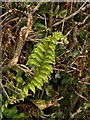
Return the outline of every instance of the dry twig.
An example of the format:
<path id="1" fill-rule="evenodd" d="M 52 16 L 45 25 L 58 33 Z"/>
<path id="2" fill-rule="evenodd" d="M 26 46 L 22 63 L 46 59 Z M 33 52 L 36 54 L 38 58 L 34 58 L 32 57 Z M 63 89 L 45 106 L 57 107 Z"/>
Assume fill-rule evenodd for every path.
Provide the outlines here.
<path id="1" fill-rule="evenodd" d="M 84 5 L 88 2 L 86 1 L 77 11 L 65 18 L 61 20 L 61 21 L 54 24 L 53 25 L 52 27 L 54 27 L 61 24 L 62 23 L 64 22 L 62 21 L 66 21 L 71 18 L 78 14 L 82 11 L 87 10 L 85 9 L 90 8 L 90 4 L 85 5 L 87 6 Z M 84 6 L 85 6 L 85 7 L 84 8 Z"/>

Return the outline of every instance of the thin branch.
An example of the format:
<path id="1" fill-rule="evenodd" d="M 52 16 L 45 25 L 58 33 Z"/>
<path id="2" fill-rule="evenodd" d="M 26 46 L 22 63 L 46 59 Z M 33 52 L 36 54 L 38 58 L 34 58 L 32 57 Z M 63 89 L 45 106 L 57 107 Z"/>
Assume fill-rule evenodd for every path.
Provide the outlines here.
<path id="1" fill-rule="evenodd" d="M 13 89 L 5 85 L 2 85 L 12 91 L 14 93 L 15 93 L 20 96 L 20 93 L 17 92 Z"/>
<path id="2" fill-rule="evenodd" d="M 7 22 L 5 22 L 5 24 L 2 25 L 5 26 L 9 23 L 13 21 L 16 21 L 20 18 L 18 17 L 13 19 L 12 19 Z"/>
<path id="3" fill-rule="evenodd" d="M 31 39 L 33 38 L 29 38 L 25 41 L 29 41 L 36 42 L 36 43 L 41 41 L 43 39 L 35 39 L 37 38 L 33 39 L 35 38 Z"/>
<path id="4" fill-rule="evenodd" d="M 79 93 L 78 94 L 76 90 L 75 92 L 78 96 L 82 98 L 88 102 L 88 100 L 83 96 Z"/>
<path id="5" fill-rule="evenodd" d="M 20 64 L 22 65 L 16 64 L 17 67 L 26 73 L 29 73 L 30 77 L 32 75 L 34 75 L 34 72 L 33 74 L 32 69 L 30 69 L 24 65 Z"/>
<path id="6" fill-rule="evenodd" d="M 16 49 L 14 56 L 10 62 L 9 61 L 8 65 L 6 65 L 2 68 L 2 72 L 6 72 L 11 68 L 17 64 L 19 57 L 21 53 L 21 51 L 29 34 L 31 32 L 32 26 L 32 16 L 31 12 L 29 13 L 28 14 L 28 19 L 27 26 L 22 28 L 20 32 L 19 33 L 19 37 Z"/>
<path id="7" fill-rule="evenodd" d="M 90 27 L 90 23 L 88 23 L 86 24 L 79 29 L 80 30 L 86 29 L 89 25 Z"/>
<path id="8" fill-rule="evenodd" d="M 65 18 L 61 20 L 61 21 L 54 24 L 53 25 L 52 27 L 54 27 L 61 24 L 62 23 L 64 22 L 62 21 L 66 21 L 71 18 L 78 14 L 82 11 L 83 11 L 88 8 L 90 8 L 90 4 L 85 5 L 87 6 L 84 5 L 88 2 L 86 1 L 77 11 Z M 85 7 L 84 8 L 84 6 L 85 6 Z"/>
<path id="9" fill-rule="evenodd" d="M 78 22 L 78 26 L 84 25 L 90 16 L 89 14 L 87 17 L 86 15 L 86 18 L 82 21 L 84 22 Z"/>
<path id="10" fill-rule="evenodd" d="M 78 116 L 76 115 L 79 114 L 81 112 L 82 112 L 81 108 L 78 108 L 77 111 L 72 114 L 71 112 L 70 115 L 70 120 L 76 117 L 74 116 Z"/>
<path id="11" fill-rule="evenodd" d="M 9 15 L 7 16 L 3 19 L 2 20 L 0 23 L 1 26 L 5 21 L 6 23 L 6 20 L 11 19 L 13 18 L 11 17 L 13 16 Z"/>
<path id="12" fill-rule="evenodd" d="M 17 92 L 21 92 L 23 94 L 25 93 L 20 89 L 16 87 L 4 76 L 3 76 L 9 84 L 12 88 L 13 87 L 16 91 L 17 89 Z M 5 81 L 5 80 L 4 79 L 4 81 Z"/>
<path id="13" fill-rule="evenodd" d="M 78 81 L 79 83 L 87 85 L 90 85 L 90 83 L 88 82 L 83 82 L 85 81 L 81 82 L 83 81 Z"/>
<path id="14" fill-rule="evenodd" d="M 8 13 L 12 13 L 12 10 L 9 10 L 9 11 L 0 16 L 0 18 L 1 18 L 8 14 Z"/>
<path id="15" fill-rule="evenodd" d="M 52 15 L 54 7 L 54 3 L 53 1 L 50 5 L 49 18 L 49 24 L 48 25 L 51 29 L 52 25 L 52 20 L 53 16 Z"/>
<path id="16" fill-rule="evenodd" d="M 72 37 L 73 37 L 70 45 L 69 46 L 69 52 L 72 52 L 76 44 L 77 39 L 76 34 L 77 36 L 77 25 L 76 27 L 74 20 L 73 23 L 73 33 Z"/>
<path id="17" fill-rule="evenodd" d="M 42 3 L 43 2 L 39 2 L 37 5 L 37 7 L 36 5 L 33 11 L 34 14 L 40 7 Z"/>
<path id="18" fill-rule="evenodd" d="M 8 101 L 9 100 L 9 96 L 4 88 L 3 84 L 2 83 L 0 79 L 0 86 L 2 87 L 3 91 L 7 97 Z"/>

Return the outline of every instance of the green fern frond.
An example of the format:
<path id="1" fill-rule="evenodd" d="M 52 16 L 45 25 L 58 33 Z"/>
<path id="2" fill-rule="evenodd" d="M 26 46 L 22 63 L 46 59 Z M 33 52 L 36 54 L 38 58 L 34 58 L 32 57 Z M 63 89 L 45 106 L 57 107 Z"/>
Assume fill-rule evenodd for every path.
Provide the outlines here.
<path id="1" fill-rule="evenodd" d="M 50 76 L 50 74 L 53 70 L 53 64 L 55 64 L 55 48 L 58 40 L 63 40 L 64 43 L 64 38 L 66 42 L 67 41 L 65 36 L 60 32 L 55 32 L 51 37 L 51 35 L 43 39 L 42 40 L 41 42 L 36 44 L 32 53 L 29 57 L 28 62 L 27 60 L 27 64 L 30 68 L 33 67 L 34 69 L 34 75 L 31 79 L 30 84 L 29 82 L 29 87 L 33 92 L 34 94 L 35 92 L 35 87 L 36 87 L 41 90 L 42 90 L 42 87 L 45 81 L 47 83 L 49 82 L 48 79 Z"/>

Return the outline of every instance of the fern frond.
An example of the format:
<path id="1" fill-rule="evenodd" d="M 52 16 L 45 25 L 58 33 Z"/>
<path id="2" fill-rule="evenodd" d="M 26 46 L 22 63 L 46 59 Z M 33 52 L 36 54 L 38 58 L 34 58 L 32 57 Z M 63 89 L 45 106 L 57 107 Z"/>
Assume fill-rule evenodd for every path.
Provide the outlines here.
<path id="1" fill-rule="evenodd" d="M 43 83 L 46 82 L 48 83 L 49 82 L 48 79 L 50 76 L 51 71 L 52 73 L 53 67 L 52 67 L 54 63 L 55 65 L 55 48 L 58 40 L 63 40 L 64 42 L 64 38 L 66 41 L 66 37 L 60 32 L 55 32 L 51 37 L 51 35 L 43 39 L 42 40 L 41 42 L 36 44 L 32 53 L 29 57 L 28 62 L 27 60 L 27 64 L 30 68 L 33 67 L 34 67 L 34 75 L 31 80 L 29 84 L 29 88 L 35 93 L 35 87 L 36 87 L 41 90 L 42 90 Z"/>

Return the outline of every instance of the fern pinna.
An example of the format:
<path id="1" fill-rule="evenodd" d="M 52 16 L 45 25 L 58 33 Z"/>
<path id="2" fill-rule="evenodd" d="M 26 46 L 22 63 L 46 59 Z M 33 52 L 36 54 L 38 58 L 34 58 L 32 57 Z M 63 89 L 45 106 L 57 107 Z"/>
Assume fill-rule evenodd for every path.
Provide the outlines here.
<path id="1" fill-rule="evenodd" d="M 32 77 L 29 84 L 28 83 L 29 90 L 30 88 L 33 92 L 34 94 L 35 92 L 35 85 L 38 89 L 42 90 L 42 87 L 44 82 L 48 83 L 48 79 L 53 69 L 52 65 L 55 64 L 55 48 L 58 40 L 64 40 L 62 41 L 67 42 L 66 37 L 60 32 L 54 32 L 52 36 L 51 35 L 43 39 L 42 40 L 41 42 L 36 44 L 32 53 L 29 57 L 28 62 L 27 60 L 27 65 L 31 68 L 33 68 L 34 72 L 34 76 L 32 76 Z"/>

